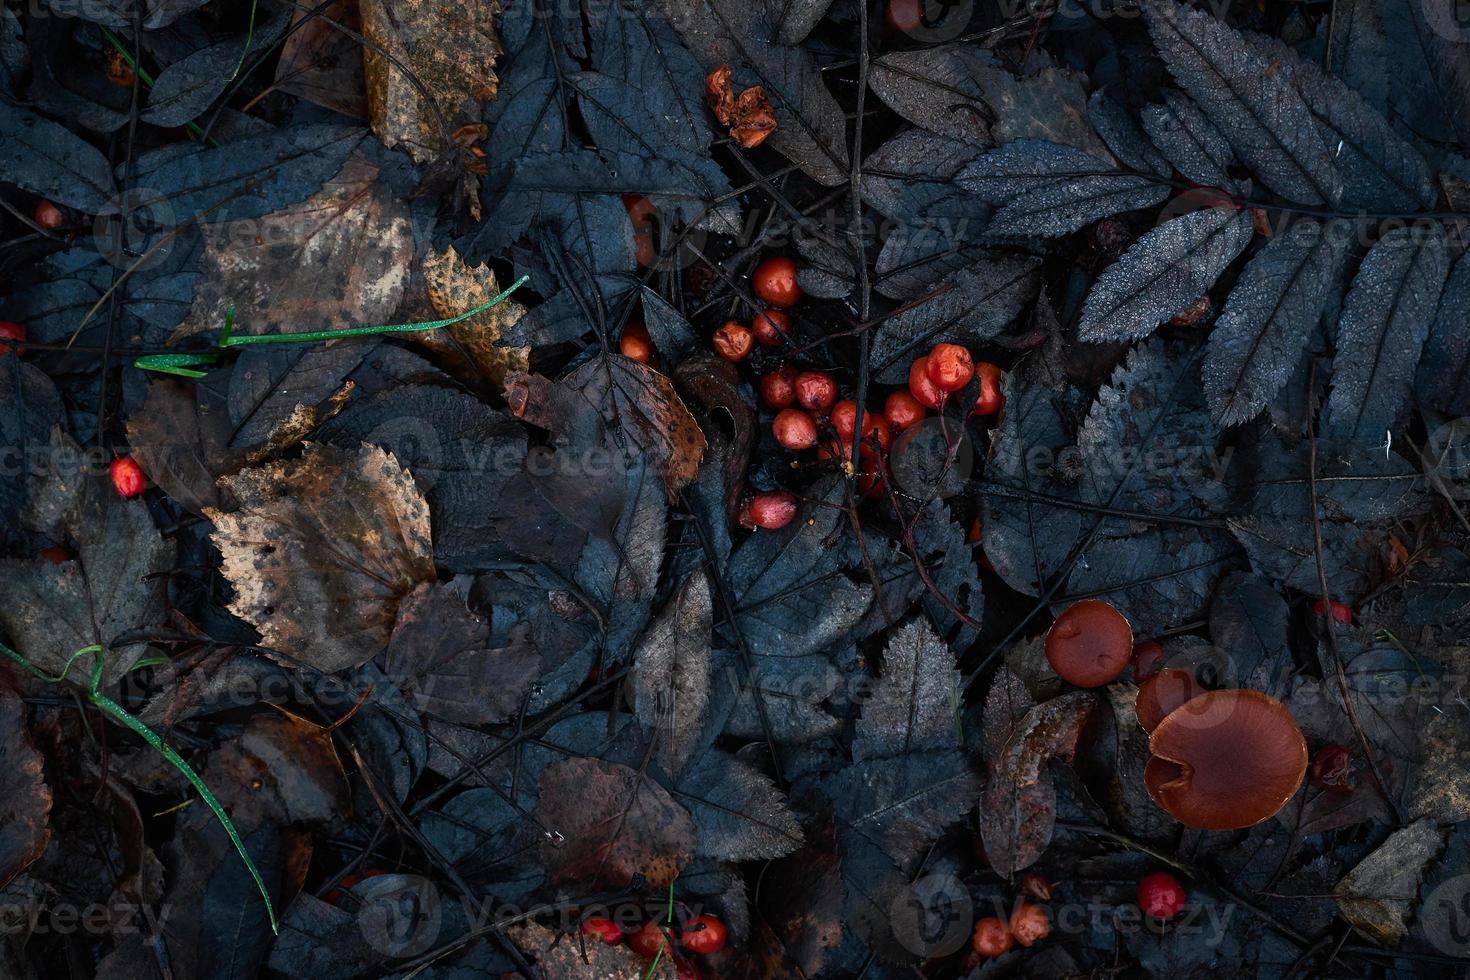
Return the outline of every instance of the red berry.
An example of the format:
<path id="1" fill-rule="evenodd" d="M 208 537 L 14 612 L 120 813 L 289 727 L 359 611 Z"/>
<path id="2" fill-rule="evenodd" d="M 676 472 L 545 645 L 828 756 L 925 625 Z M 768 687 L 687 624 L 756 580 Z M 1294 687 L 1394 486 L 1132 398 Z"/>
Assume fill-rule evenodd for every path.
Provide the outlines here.
<path id="1" fill-rule="evenodd" d="M 1135 682 L 1140 682 L 1148 679 L 1158 672 L 1162 664 L 1164 653 L 1162 646 L 1158 642 L 1151 640 L 1146 640 L 1135 644 L 1132 653 L 1132 658 Z"/>
<path id="2" fill-rule="evenodd" d="M 975 373 L 980 383 L 980 389 L 971 415 L 982 416 L 993 414 L 1004 405 L 1004 395 L 1001 388 L 1003 373 L 997 365 L 987 362 L 980 362 L 975 365 Z"/>
<path id="3" fill-rule="evenodd" d="M 722 325 L 713 335 L 713 344 L 717 352 L 723 357 L 733 362 L 737 362 L 746 358 L 753 348 L 754 341 L 750 329 L 732 319 Z"/>
<path id="4" fill-rule="evenodd" d="M 71 559 L 71 554 L 65 548 L 55 546 L 44 549 L 38 553 L 38 557 L 54 564 L 61 564 Z"/>
<path id="5" fill-rule="evenodd" d="M 680 941 L 684 948 L 697 955 L 709 955 L 717 952 L 725 946 L 727 935 L 726 926 L 716 917 L 709 915 L 700 915 L 692 920 L 681 934 Z"/>
<path id="6" fill-rule="evenodd" d="M 0 340 L 23 341 L 27 338 L 26 330 L 22 325 L 9 321 L 0 321 Z M 23 348 L 6 344 L 0 344 L 0 357 L 4 357 L 12 351 L 20 352 Z"/>
<path id="7" fill-rule="evenodd" d="M 119 457 L 111 463 L 109 469 L 112 482 L 118 494 L 124 498 L 133 498 L 143 493 L 146 488 L 146 476 L 138 463 L 130 457 Z"/>
<path id="8" fill-rule="evenodd" d="M 1345 625 L 1350 625 L 1352 621 L 1352 611 L 1349 606 L 1334 600 L 1330 604 L 1332 618 Z M 1319 618 L 1324 614 L 1323 600 L 1319 599 L 1314 602 L 1312 609 L 1315 616 Z"/>
<path id="9" fill-rule="evenodd" d="M 622 333 L 619 344 L 621 354 L 629 359 L 645 364 L 651 361 L 653 353 L 651 337 L 645 325 L 635 322 L 626 325 Z"/>
<path id="10" fill-rule="evenodd" d="M 1320 788 L 1335 792 L 1351 792 L 1356 783 L 1351 758 L 1351 750 L 1346 746 L 1335 744 L 1328 744 L 1318 750 L 1313 759 L 1310 772 L 1313 783 Z"/>
<path id="11" fill-rule="evenodd" d="M 677 957 L 672 957 L 676 980 L 703 980 L 703 975 L 696 964 L 691 961 Z"/>
<path id="12" fill-rule="evenodd" d="M 893 432 L 899 432 L 921 421 L 925 415 L 925 406 L 907 390 L 895 390 L 888 395 L 884 407 L 884 416 Z"/>
<path id="13" fill-rule="evenodd" d="M 836 403 L 832 408 L 830 418 L 839 439 L 844 443 L 850 443 L 856 427 L 856 402 L 850 399 L 845 399 Z"/>
<path id="14" fill-rule="evenodd" d="M 1006 922 L 998 917 L 982 918 L 976 925 L 972 937 L 972 946 L 975 952 L 983 957 L 990 958 L 999 957 L 1013 947 L 1014 939 Z"/>
<path id="15" fill-rule="evenodd" d="M 615 945 L 621 942 L 623 938 L 623 931 L 616 923 L 609 919 L 601 917 L 589 917 L 582 922 L 581 931 L 584 935 L 600 937 L 606 945 Z"/>
<path id="16" fill-rule="evenodd" d="M 791 334 L 791 323 L 790 316 L 782 310 L 772 307 L 759 312 L 752 321 L 752 331 L 757 341 L 765 347 L 777 347 Z"/>
<path id="17" fill-rule="evenodd" d="M 939 343 L 929 353 L 926 368 L 927 376 L 937 389 L 947 392 L 957 391 L 969 383 L 974 373 L 974 365 L 969 351 L 961 346 L 949 343 Z"/>
<path id="18" fill-rule="evenodd" d="M 778 256 L 766 260 L 757 267 L 753 276 L 754 291 L 758 297 L 766 303 L 781 307 L 791 307 L 802 297 L 802 291 L 797 281 L 795 262 L 788 257 Z"/>
<path id="19" fill-rule="evenodd" d="M 885 12 L 885 21 L 890 31 L 894 33 L 906 33 L 916 29 L 922 25 L 922 0 L 890 0 Z"/>
<path id="20" fill-rule="evenodd" d="M 806 371 L 799 374 L 795 380 L 796 398 L 798 403 L 811 411 L 821 413 L 831 407 L 836 398 L 836 383 L 828 373 L 816 371 Z"/>
<path id="21" fill-rule="evenodd" d="M 34 213 L 34 221 L 42 228 L 53 231 L 63 227 L 67 224 L 67 219 L 64 213 L 54 204 L 48 200 L 43 200 L 37 204 Z"/>
<path id="22" fill-rule="evenodd" d="M 642 925 L 638 930 L 629 934 L 626 939 L 627 946 L 637 954 L 646 959 L 650 959 L 668 946 L 666 938 L 655 922 L 651 920 Z"/>
<path id="23" fill-rule="evenodd" d="M 383 869 L 367 867 L 358 872 L 345 874 L 339 881 L 336 886 L 323 896 L 323 901 L 335 906 L 339 906 L 349 890 L 362 881 L 387 874 Z"/>
<path id="24" fill-rule="evenodd" d="M 980 516 L 975 517 L 967 534 L 967 543 L 972 544 L 977 544 L 982 540 L 983 534 L 983 523 Z"/>
<path id="25" fill-rule="evenodd" d="M 927 370 L 928 360 L 927 355 L 915 360 L 909 372 L 909 389 L 911 394 L 920 404 L 930 409 L 939 409 L 948 394 L 935 386 L 929 378 Z"/>
<path id="26" fill-rule="evenodd" d="M 622 199 L 630 221 L 637 233 L 648 233 L 652 228 L 652 218 L 659 212 L 651 200 L 640 194 L 623 194 Z"/>
<path id="27" fill-rule="evenodd" d="M 1021 946 L 1028 947 L 1045 938 L 1050 933 L 1050 921 L 1046 909 L 1038 905 L 1025 902 L 1018 902 L 1010 917 L 1009 926 L 1011 934 Z"/>
<path id="28" fill-rule="evenodd" d="M 1145 876 L 1139 880 L 1137 888 L 1137 900 L 1140 907 L 1148 916 L 1163 921 L 1173 918 L 1184 906 L 1186 899 L 1186 891 L 1174 876 L 1166 872 L 1157 872 Z"/>
<path id="29" fill-rule="evenodd" d="M 779 444 L 788 450 L 797 451 L 808 449 L 815 445 L 817 440 L 817 430 L 815 422 L 809 414 L 798 409 L 790 408 L 780 411 L 775 417 L 772 424 L 773 433 Z"/>
<path id="30" fill-rule="evenodd" d="M 635 260 L 638 266 L 645 268 L 652 266 L 657 259 L 657 255 L 651 232 L 635 232 Z"/>
<path id="31" fill-rule="evenodd" d="M 797 376 L 796 370 L 788 365 L 783 365 L 760 378 L 760 391 L 763 402 L 770 408 L 779 409 L 790 407 L 796 400 L 795 380 Z"/>
<path id="32" fill-rule="evenodd" d="M 770 530 L 776 530 L 787 526 L 796 516 L 798 509 L 798 501 L 794 494 L 787 491 L 774 491 L 756 494 L 751 500 L 749 506 L 750 520 L 755 526 Z"/>

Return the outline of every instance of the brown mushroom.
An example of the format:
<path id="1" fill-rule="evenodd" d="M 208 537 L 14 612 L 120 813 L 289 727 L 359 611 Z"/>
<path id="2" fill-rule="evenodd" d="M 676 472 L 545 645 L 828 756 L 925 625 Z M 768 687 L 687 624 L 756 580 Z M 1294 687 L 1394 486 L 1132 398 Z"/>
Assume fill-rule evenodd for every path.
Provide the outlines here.
<path id="1" fill-rule="evenodd" d="M 1259 691 L 1235 689 L 1208 692 L 1192 699 L 1166 716 L 1150 734 L 1150 757 L 1145 769 L 1145 786 L 1155 802 L 1184 825 L 1195 829 L 1228 830 L 1249 827 L 1276 814 L 1292 798 L 1307 772 L 1308 754 L 1304 737 L 1289 711 L 1277 700 Z"/>
<path id="2" fill-rule="evenodd" d="M 1133 642 L 1131 626 L 1126 618 L 1107 602 L 1099 600 L 1082 600 L 1067 608 L 1056 620 L 1046 635 L 1045 650 L 1047 658 L 1054 671 L 1065 680 L 1080 687 L 1100 687 L 1116 679 L 1128 664 L 1132 654 Z"/>
<path id="3" fill-rule="evenodd" d="M 1171 713 L 1177 708 L 1206 691 L 1190 671 L 1173 668 L 1166 668 L 1152 675 L 1140 685 L 1135 702 L 1136 718 L 1145 731 L 1151 732 Z"/>

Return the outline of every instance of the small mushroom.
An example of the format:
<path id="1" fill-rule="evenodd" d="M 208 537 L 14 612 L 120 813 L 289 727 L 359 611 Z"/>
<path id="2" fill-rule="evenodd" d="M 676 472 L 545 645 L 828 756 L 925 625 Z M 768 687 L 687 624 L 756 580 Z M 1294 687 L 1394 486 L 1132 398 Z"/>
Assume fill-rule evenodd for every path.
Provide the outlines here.
<path id="1" fill-rule="evenodd" d="M 1045 651 L 1048 661 L 1055 672 L 1066 681 L 1084 688 L 1100 687 L 1114 681 L 1130 662 L 1133 646 L 1132 630 L 1128 620 L 1113 606 L 1101 600 L 1082 600 L 1067 608 L 1056 620 L 1046 635 Z"/>
<path id="2" fill-rule="evenodd" d="M 1190 671 L 1173 668 L 1166 668 L 1152 675 L 1140 685 L 1135 702 L 1136 718 L 1145 731 L 1151 732 L 1173 711 L 1206 691 Z"/>
<path id="3" fill-rule="evenodd" d="M 1269 695 L 1254 690 L 1232 689 L 1204 693 L 1171 712 L 1153 729 L 1144 777 L 1147 790 L 1156 803 L 1188 828 L 1229 831 L 1251 826 L 1276 814 L 1296 792 L 1306 773 L 1309 756 L 1303 735 L 1287 708 Z"/>

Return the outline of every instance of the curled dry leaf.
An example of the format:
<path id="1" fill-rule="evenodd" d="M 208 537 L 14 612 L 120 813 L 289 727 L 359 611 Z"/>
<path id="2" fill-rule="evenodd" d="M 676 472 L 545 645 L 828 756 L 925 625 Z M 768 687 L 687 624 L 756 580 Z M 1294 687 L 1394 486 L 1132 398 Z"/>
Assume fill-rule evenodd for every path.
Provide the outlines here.
<path id="1" fill-rule="evenodd" d="M 240 510 L 227 514 L 209 508 L 206 513 L 217 524 L 212 539 L 223 555 L 223 571 L 237 592 L 230 609 L 260 630 L 266 645 L 322 670 L 335 671 L 361 665 L 383 650 L 394 628 L 399 602 L 420 583 L 434 580 L 428 507 L 409 473 L 386 451 L 366 445 L 354 454 L 308 443 L 303 459 L 251 467 L 223 481 L 240 503 Z"/>
<path id="2" fill-rule="evenodd" d="M 369 42 L 362 50 L 372 128 L 387 147 L 404 146 L 417 162 L 426 162 L 448 147 L 444 144 L 462 124 L 480 122 L 480 104 L 496 98 L 499 81 L 492 67 L 502 51 L 495 23 L 501 7 L 499 2 L 465 4 L 451 0 L 364 0 L 359 4 L 363 33 Z"/>
<path id="3" fill-rule="evenodd" d="M 772 106 L 761 85 L 744 89 L 737 98 L 733 91 L 730 65 L 720 65 L 709 73 L 706 80 L 706 95 L 708 103 L 717 120 L 744 149 L 752 149 L 760 145 L 776 129 L 777 123 Z"/>
<path id="4" fill-rule="evenodd" d="M 689 813 L 650 778 L 624 765 L 588 758 L 571 758 L 548 766 L 541 777 L 535 815 L 540 824 L 565 838 L 554 846 L 548 839 L 542 846 L 542 857 L 553 880 L 585 885 L 595 881 L 613 888 L 625 887 L 638 874 L 655 890 L 665 888 L 693 858 L 696 830 Z"/>
<path id="5" fill-rule="evenodd" d="M 499 338 L 526 313 L 523 306 L 509 298 L 492 308 L 449 327 L 414 335 L 419 342 L 449 359 L 449 367 L 458 375 L 481 375 L 497 385 L 503 384 L 506 372 L 528 370 L 529 348 L 502 345 Z M 430 249 L 422 264 L 429 299 L 439 318 L 450 319 L 490 300 L 502 290 L 493 271 L 486 264 L 470 267 L 451 245 L 442 252 Z"/>

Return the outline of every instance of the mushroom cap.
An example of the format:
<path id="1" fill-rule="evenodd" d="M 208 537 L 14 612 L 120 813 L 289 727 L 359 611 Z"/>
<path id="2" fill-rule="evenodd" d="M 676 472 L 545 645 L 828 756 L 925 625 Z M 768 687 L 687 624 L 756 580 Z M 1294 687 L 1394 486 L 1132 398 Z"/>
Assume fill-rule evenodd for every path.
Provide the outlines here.
<path id="1" fill-rule="evenodd" d="M 1065 680 L 1080 687 L 1094 688 L 1108 684 L 1120 675 L 1130 661 L 1133 645 L 1132 630 L 1128 621 L 1113 605 L 1101 600 L 1089 599 L 1076 602 L 1059 615 L 1046 635 L 1045 650 L 1048 661 L 1055 672 Z"/>
<path id="2" fill-rule="evenodd" d="M 1289 711 L 1279 701 L 1257 690 L 1233 689 L 1207 692 L 1186 702 L 1163 719 L 1150 735 L 1150 758 L 1145 768 L 1145 786 L 1156 803 L 1187 827 L 1211 830 L 1231 830 L 1249 827 L 1274 815 L 1289 801 L 1303 781 L 1309 761 L 1305 739 Z"/>
<path id="3" fill-rule="evenodd" d="M 1155 673 L 1140 685 L 1135 702 L 1135 709 L 1138 722 L 1145 731 L 1151 732 L 1170 714 L 1180 706 L 1206 692 L 1206 688 L 1197 681 L 1192 672 L 1176 668 L 1166 668 Z"/>

